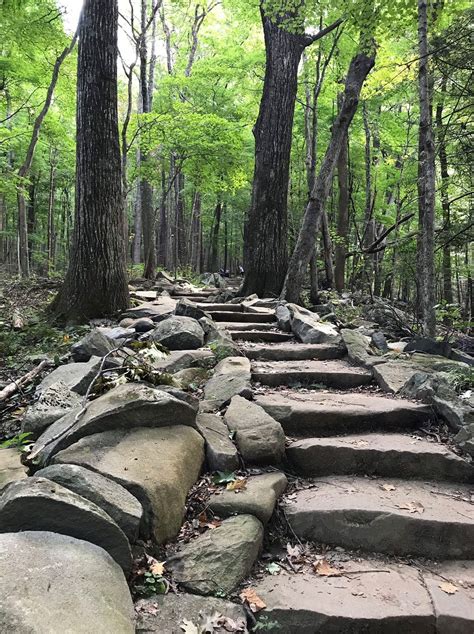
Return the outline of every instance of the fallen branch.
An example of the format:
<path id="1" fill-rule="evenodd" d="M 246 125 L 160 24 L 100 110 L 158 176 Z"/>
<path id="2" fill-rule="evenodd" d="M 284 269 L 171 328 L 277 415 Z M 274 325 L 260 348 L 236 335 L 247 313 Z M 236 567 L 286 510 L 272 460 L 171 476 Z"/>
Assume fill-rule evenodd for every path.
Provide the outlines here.
<path id="1" fill-rule="evenodd" d="M 43 360 L 39 365 L 19 379 L 7 385 L 4 389 L 0 391 L 0 402 L 5 400 L 9 398 L 24 387 L 30 383 L 45 369 L 51 366 L 52 362 L 48 360 Z"/>

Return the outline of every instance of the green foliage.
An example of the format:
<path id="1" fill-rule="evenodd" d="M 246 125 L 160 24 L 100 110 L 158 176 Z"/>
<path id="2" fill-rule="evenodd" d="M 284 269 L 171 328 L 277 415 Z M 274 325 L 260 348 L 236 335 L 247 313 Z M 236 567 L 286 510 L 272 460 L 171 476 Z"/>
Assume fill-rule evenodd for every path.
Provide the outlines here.
<path id="1" fill-rule="evenodd" d="M 21 451 L 25 446 L 31 444 L 31 440 L 32 432 L 23 432 L 11 438 L 0 443 L 0 449 L 13 448 L 17 448 Z"/>
<path id="2" fill-rule="evenodd" d="M 448 372 L 449 380 L 449 384 L 456 392 L 460 394 L 465 391 L 474 389 L 474 368 L 472 367 L 462 368 L 464 367 L 459 367 Z"/>
<path id="3" fill-rule="evenodd" d="M 149 571 L 144 573 L 144 583 L 142 584 L 135 585 L 134 589 L 137 595 L 143 597 L 148 597 L 154 595 L 167 593 L 169 586 L 169 582 L 162 576 Z"/>
<path id="4" fill-rule="evenodd" d="M 236 476 L 235 472 L 226 472 L 218 471 L 213 475 L 212 480 L 213 484 L 225 484 L 233 482 L 237 480 L 237 476 Z"/>

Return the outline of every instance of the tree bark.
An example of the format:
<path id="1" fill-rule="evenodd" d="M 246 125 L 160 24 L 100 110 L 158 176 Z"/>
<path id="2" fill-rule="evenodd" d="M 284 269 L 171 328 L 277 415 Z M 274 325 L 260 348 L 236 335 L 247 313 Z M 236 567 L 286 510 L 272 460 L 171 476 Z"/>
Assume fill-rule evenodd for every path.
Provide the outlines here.
<path id="1" fill-rule="evenodd" d="M 209 267 L 210 272 L 217 272 L 219 269 L 218 255 L 219 247 L 219 238 L 220 226 L 222 211 L 222 202 L 218 199 L 214 212 L 214 217 L 213 226 L 211 234 L 210 248 Z"/>
<path id="2" fill-rule="evenodd" d="M 337 238 L 335 250 L 335 287 L 338 293 L 342 293 L 345 286 L 345 273 L 347 244 L 349 225 L 349 201 L 348 178 L 348 139 L 346 135 L 342 143 L 337 163 L 337 170 L 339 197 L 338 196 Z"/>
<path id="3" fill-rule="evenodd" d="M 358 53 L 351 62 L 346 80 L 343 101 L 341 108 L 332 127 L 331 138 L 309 199 L 296 245 L 291 259 L 280 298 L 297 303 L 300 295 L 306 269 L 311 258 L 314 247 L 314 240 L 331 186 L 335 167 L 350 124 L 357 109 L 361 88 L 375 61 L 375 53 Z"/>
<path id="4" fill-rule="evenodd" d="M 434 247 L 435 209 L 435 149 L 432 125 L 431 110 L 431 100 L 428 41 L 428 19 L 427 0 L 418 0 L 418 13 L 419 63 L 419 97 L 420 115 L 419 126 L 418 201 L 419 223 L 418 258 L 418 304 L 420 311 L 423 331 L 426 336 L 434 337 L 436 330 L 435 301 L 435 270 Z"/>
<path id="5" fill-rule="evenodd" d="M 123 225 L 123 213 L 121 185 L 121 160 L 119 142 L 117 103 L 117 41 L 118 13 L 117 0 L 85 0 L 80 26 L 77 80 L 77 123 L 75 224 L 70 254 L 70 260 L 64 283 L 53 305 L 53 310 L 60 319 L 70 322 L 79 322 L 125 310 L 129 305 Z"/>
<path id="6" fill-rule="evenodd" d="M 300 26 L 287 31 L 284 23 L 299 23 L 298 8 L 269 16 L 261 4 L 261 15 L 264 33 L 266 53 L 266 65 L 263 92 L 258 116 L 254 130 L 255 142 L 255 162 L 251 205 L 245 227 L 244 238 L 244 259 L 245 277 L 242 291 L 244 295 L 255 293 L 262 296 L 279 294 L 284 280 L 288 262 L 287 245 L 287 202 L 289 182 L 289 171 L 294 111 L 297 90 L 298 68 L 303 50 L 314 41 L 339 25 L 340 21 L 321 31 L 314 37 L 306 36 Z"/>

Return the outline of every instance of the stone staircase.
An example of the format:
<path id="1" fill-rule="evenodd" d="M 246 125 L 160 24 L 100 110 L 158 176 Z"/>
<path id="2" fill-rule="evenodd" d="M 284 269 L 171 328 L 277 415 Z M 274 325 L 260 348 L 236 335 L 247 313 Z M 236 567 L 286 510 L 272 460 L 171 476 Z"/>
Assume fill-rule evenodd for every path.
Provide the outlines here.
<path id="1" fill-rule="evenodd" d="M 283 570 L 278 576 L 267 575 L 252 587 L 267 606 L 261 614 L 267 630 L 282 633 L 396 632 L 458 634 L 474 633 L 474 467 L 441 442 L 432 442 L 420 429 L 428 424 L 432 414 L 428 405 L 381 395 L 375 388 L 371 370 L 353 366 L 344 357 L 344 349 L 337 345 L 297 343 L 290 334 L 278 330 L 269 310 L 257 320 L 243 305 L 227 305 L 226 309 L 207 306 L 213 318 L 225 324 L 252 363 L 252 380 L 270 389 L 259 389 L 256 403 L 281 424 L 289 440 L 286 453 L 289 471 L 300 477 L 304 485 L 288 492 L 281 505 L 291 533 L 300 545 L 310 541 L 322 548 L 329 560 L 341 561 L 340 552 L 346 553 L 342 567 L 327 576 L 301 572 L 295 575 Z"/>

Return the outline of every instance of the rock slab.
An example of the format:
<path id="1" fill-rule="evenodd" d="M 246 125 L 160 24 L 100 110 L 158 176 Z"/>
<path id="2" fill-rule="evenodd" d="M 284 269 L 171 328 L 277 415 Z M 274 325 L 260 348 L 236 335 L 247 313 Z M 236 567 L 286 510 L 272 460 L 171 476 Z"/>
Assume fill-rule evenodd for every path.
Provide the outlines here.
<path id="1" fill-rule="evenodd" d="M 227 357 L 217 364 L 214 374 L 207 383 L 204 389 L 204 396 L 207 401 L 211 401 L 216 408 L 227 404 L 234 396 L 239 395 L 249 399 L 252 395 L 251 380 L 251 372 L 250 361 L 244 357 Z"/>
<path id="2" fill-rule="evenodd" d="M 39 531 L 35 532 L 26 531 L 18 533 L 8 533 L 0 535 L 0 632 L 22 634 L 61 632 L 65 634 L 89 634 L 97 632 L 120 634 L 133 634 L 135 630 L 133 604 L 123 572 L 105 550 L 87 542 L 56 533 Z"/>
<path id="3" fill-rule="evenodd" d="M 198 322 L 194 318 L 183 316 L 172 316 L 160 322 L 156 328 L 150 332 L 150 340 L 157 342 L 171 350 L 190 350 L 200 348 L 204 342 L 204 331 Z"/>
<path id="4" fill-rule="evenodd" d="M 251 515 L 241 515 L 224 521 L 221 526 L 209 530 L 184 546 L 180 551 L 166 562 L 167 569 L 171 570 L 174 580 L 187 590 L 194 593 L 203 595 L 226 594 L 230 593 L 250 572 L 262 546 L 263 536 L 263 527 L 260 521 Z"/>
<path id="5" fill-rule="evenodd" d="M 218 415 L 202 413 L 197 416 L 196 422 L 197 428 L 205 440 L 206 446 L 206 459 L 210 471 L 218 471 L 231 472 L 239 468 L 239 459 L 237 450 L 229 435 L 229 431 L 222 418 Z"/>
<path id="6" fill-rule="evenodd" d="M 36 389 L 36 393 L 40 394 L 53 385 L 59 382 L 63 383 L 71 390 L 81 395 L 85 394 L 91 382 L 94 378 L 99 370 L 101 361 L 100 357 L 94 356 L 85 362 L 69 363 L 58 367 L 43 379 Z"/>

